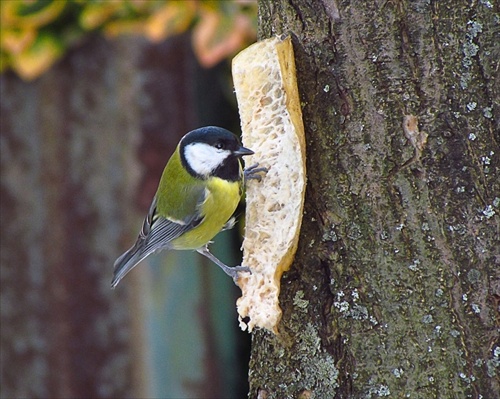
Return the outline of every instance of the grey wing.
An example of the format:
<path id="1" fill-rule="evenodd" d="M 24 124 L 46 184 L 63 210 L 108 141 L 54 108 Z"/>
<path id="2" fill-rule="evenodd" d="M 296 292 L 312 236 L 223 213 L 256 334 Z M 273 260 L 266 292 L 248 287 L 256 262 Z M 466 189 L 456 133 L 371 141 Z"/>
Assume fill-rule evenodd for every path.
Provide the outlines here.
<path id="1" fill-rule="evenodd" d="M 114 288 L 125 275 L 144 259 L 151 254 L 162 249 L 168 249 L 171 241 L 198 225 L 203 220 L 197 213 L 185 221 L 177 222 L 168 219 L 157 214 L 156 203 L 156 196 L 150 207 L 148 214 L 144 220 L 143 225 L 136 242 L 133 247 L 120 256 L 115 262 L 113 279 L 111 285 Z"/>
<path id="2" fill-rule="evenodd" d="M 202 220 L 197 214 L 188 220 L 181 223 L 170 220 L 161 216 L 156 215 L 153 219 L 152 223 L 149 228 L 149 234 L 145 237 L 146 242 L 143 250 L 149 254 L 161 249 L 165 249 L 169 248 L 168 243 L 197 226 Z"/>

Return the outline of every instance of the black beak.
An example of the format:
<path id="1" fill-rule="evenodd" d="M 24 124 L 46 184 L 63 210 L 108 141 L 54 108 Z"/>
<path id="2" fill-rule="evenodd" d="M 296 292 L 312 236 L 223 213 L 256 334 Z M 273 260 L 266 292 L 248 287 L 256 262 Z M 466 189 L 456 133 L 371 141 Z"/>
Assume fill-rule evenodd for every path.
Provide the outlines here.
<path id="1" fill-rule="evenodd" d="M 251 150 L 247 148 L 240 146 L 237 151 L 233 151 L 233 154 L 238 157 L 241 157 L 247 155 L 251 155 L 255 153 Z"/>

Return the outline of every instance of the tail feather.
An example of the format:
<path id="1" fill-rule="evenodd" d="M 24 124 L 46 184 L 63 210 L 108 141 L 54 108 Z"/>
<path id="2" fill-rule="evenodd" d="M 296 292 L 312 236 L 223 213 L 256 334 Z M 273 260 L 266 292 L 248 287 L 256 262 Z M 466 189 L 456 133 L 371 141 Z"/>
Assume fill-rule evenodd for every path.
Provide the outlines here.
<path id="1" fill-rule="evenodd" d="M 128 250 L 117 259 L 114 264 L 114 269 L 113 278 L 111 283 L 111 287 L 115 288 L 124 276 L 129 272 L 140 262 L 150 254 L 144 251 L 144 240 L 138 240 L 133 247 Z"/>

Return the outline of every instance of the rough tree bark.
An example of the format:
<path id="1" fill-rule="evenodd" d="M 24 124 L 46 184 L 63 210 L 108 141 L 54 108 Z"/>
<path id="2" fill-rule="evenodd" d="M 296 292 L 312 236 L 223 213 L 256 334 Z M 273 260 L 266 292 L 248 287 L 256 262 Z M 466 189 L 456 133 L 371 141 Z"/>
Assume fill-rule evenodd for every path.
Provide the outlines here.
<path id="1" fill-rule="evenodd" d="M 250 398 L 350 398 L 391 397 L 488 398 L 499 397 L 498 369 L 500 354 L 498 339 L 500 287 L 499 270 L 500 145 L 498 132 L 500 123 L 498 58 L 499 3 L 486 1 L 402 1 L 260 0 L 259 7 L 260 39 L 287 32 L 293 35 L 308 150 L 308 183 L 305 212 L 298 253 L 290 271 L 283 278 L 280 298 L 283 316 L 278 337 L 262 330 L 254 333 L 250 369 Z"/>

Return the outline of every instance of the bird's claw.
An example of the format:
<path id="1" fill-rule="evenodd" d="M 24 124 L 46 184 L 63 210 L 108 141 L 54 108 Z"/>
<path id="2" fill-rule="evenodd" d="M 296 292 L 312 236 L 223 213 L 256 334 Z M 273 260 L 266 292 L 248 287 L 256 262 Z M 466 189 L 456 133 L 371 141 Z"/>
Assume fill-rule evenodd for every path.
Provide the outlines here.
<path id="1" fill-rule="evenodd" d="M 256 164 L 250 166 L 246 168 L 245 168 L 244 172 L 245 178 L 246 180 L 253 179 L 254 179 L 260 182 L 262 179 L 262 175 L 259 173 L 265 172 L 263 173 L 268 173 L 268 169 L 264 167 L 258 167 L 260 163 L 256 163 Z"/>
<path id="2" fill-rule="evenodd" d="M 240 277 L 240 275 L 238 274 L 246 272 L 250 274 L 251 276 L 252 272 L 251 269 L 249 267 L 245 266 L 236 266 L 230 268 L 231 270 L 230 275 L 235 283 L 237 285 L 238 285 L 238 281 Z"/>

